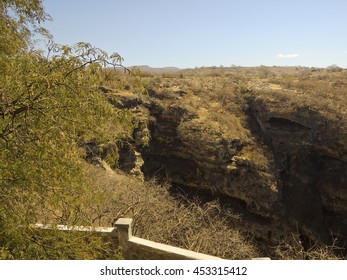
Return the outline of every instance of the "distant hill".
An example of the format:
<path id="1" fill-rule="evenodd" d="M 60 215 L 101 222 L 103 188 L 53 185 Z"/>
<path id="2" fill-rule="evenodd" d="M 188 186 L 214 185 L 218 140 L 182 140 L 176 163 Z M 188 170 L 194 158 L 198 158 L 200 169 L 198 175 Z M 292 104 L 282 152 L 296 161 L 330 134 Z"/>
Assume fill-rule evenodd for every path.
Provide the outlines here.
<path id="1" fill-rule="evenodd" d="M 140 65 L 138 66 L 132 66 L 127 68 L 132 69 L 140 69 L 141 71 L 153 73 L 157 74 L 164 73 L 170 73 L 182 71 L 184 69 L 182 69 L 175 67 L 170 67 L 154 68 L 147 65 Z"/>
<path id="2" fill-rule="evenodd" d="M 331 71 L 341 71 L 342 69 L 342 68 L 335 64 L 331 65 L 325 68 Z"/>

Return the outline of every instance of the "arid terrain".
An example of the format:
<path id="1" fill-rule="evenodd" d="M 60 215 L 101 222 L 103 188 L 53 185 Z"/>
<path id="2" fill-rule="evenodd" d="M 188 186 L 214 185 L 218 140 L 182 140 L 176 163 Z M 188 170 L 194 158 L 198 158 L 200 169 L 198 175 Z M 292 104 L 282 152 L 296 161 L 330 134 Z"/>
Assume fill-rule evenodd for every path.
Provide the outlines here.
<path id="1" fill-rule="evenodd" d="M 40 260 L 155 259 L 153 252 L 159 250 L 158 258 L 203 259 L 211 257 L 180 250 L 172 246 L 227 259 L 347 259 L 347 85 L 346 50 L 341 43 L 346 9 L 342 3 L 317 3 L 314 8 L 303 2 L 285 7 L 271 3 L 250 6 L 240 1 L 204 2 L 196 13 L 196 5 L 185 2 L 159 5 L 153 1 L 123 1 L 121 5 L 108 1 L 109 7 L 84 4 L 68 5 L 63 1 L 21 0 L 0 1 L 0 260 Z M 151 67 L 146 64 L 183 67 L 227 64 L 231 67 L 198 67 L 191 69 Z M 327 68 L 263 66 L 268 65 L 302 65 L 323 67 L 336 62 Z M 140 254 L 130 243 L 144 239 L 136 244 L 150 249 Z M 241 65 L 261 65 L 257 67 L 235 66 L 232 62 Z"/>
<path id="2" fill-rule="evenodd" d="M 338 68 L 322 69 L 295 67 L 264 67 L 250 68 L 236 67 L 230 68 L 214 67 L 185 70 L 173 73 L 154 73 L 137 71 L 137 75 L 141 76 L 142 90 L 137 89 L 129 76 L 121 76 L 118 81 L 111 80 L 105 87 L 110 101 L 119 108 L 126 108 L 133 112 L 136 128 L 132 139 L 120 148 L 120 168 L 138 178 L 148 180 L 155 178 L 171 185 L 168 191 L 172 197 L 184 195 L 186 201 L 199 199 L 201 206 L 217 200 L 220 208 L 233 213 L 234 217 L 228 224 L 250 235 L 262 252 L 278 258 L 311 258 L 316 258 L 321 251 L 321 258 L 327 258 L 322 248 L 341 257 L 347 238 L 347 101 L 347 90 L 346 70 Z M 217 214 L 216 219 L 222 219 Z"/>

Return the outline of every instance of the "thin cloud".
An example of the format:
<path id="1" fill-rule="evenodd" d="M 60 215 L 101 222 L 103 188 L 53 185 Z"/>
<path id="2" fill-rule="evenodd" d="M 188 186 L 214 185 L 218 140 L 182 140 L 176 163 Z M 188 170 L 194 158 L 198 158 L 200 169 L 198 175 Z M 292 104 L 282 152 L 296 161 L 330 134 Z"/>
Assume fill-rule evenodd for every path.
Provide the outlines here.
<path id="1" fill-rule="evenodd" d="M 293 53 L 295 54 L 279 54 L 275 57 L 280 58 L 294 58 L 299 57 L 299 54 Z"/>

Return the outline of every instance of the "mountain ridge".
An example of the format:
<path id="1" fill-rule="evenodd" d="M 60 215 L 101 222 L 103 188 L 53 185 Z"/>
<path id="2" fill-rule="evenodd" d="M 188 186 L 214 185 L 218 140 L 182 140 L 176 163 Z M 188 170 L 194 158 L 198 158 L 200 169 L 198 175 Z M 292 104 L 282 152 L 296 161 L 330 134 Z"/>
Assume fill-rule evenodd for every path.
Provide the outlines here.
<path id="1" fill-rule="evenodd" d="M 135 65 L 133 66 L 127 67 L 132 70 L 134 69 L 138 69 L 142 71 L 159 74 L 162 73 L 171 73 L 178 72 L 183 70 L 185 70 L 180 68 L 171 66 L 165 67 L 152 67 L 148 65 Z"/>

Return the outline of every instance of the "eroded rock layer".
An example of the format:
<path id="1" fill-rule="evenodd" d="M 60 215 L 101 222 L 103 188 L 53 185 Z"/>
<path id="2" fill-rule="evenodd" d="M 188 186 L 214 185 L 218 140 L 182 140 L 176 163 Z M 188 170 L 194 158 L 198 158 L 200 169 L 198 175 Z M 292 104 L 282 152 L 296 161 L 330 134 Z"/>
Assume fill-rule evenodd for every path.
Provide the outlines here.
<path id="1" fill-rule="evenodd" d="M 328 243 L 332 236 L 347 241 L 347 124 L 344 108 L 334 106 L 331 102 L 329 106 L 324 102 L 315 102 L 313 98 L 302 97 L 297 91 L 286 90 L 279 86 L 269 89 L 252 84 L 249 88 L 242 87 L 236 82 L 227 82 L 214 77 L 200 79 L 197 84 L 181 77 L 181 79 L 162 79 L 147 96 L 139 96 L 128 93 L 112 93 L 112 98 L 122 101 L 115 106 L 124 106 L 140 115 L 138 122 L 149 129 L 150 141 L 146 148 L 139 145 L 143 161 L 142 170 L 147 177 L 153 176 L 161 177 L 181 186 L 208 190 L 212 193 L 238 200 L 245 205 L 245 211 L 254 215 L 253 226 L 258 227 L 261 237 L 278 241 L 284 235 L 294 231 L 312 240 L 318 240 Z M 139 128 L 133 138 L 140 144 L 143 131 Z"/>
<path id="2" fill-rule="evenodd" d="M 306 234 L 312 238 L 327 241 L 333 235 L 345 239 L 347 234 L 347 149 L 346 120 L 338 110 L 331 111 L 323 104 L 301 104 L 290 105 L 295 100 L 279 92 L 275 96 L 273 92 L 268 94 L 256 94 L 251 103 L 250 109 L 259 125 L 262 134 L 272 151 L 275 158 L 276 167 L 281 179 L 281 200 L 285 206 L 286 216 L 292 224 L 296 224 L 303 229 Z"/>

